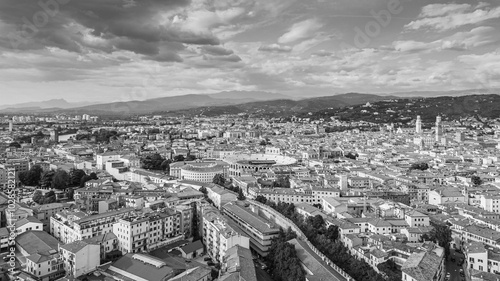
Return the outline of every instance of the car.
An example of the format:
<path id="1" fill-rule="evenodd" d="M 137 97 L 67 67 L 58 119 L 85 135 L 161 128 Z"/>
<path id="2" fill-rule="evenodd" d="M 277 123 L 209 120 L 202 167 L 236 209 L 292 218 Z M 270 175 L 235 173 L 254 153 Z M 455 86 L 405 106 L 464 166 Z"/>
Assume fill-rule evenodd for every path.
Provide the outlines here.
<path id="1" fill-rule="evenodd" d="M 212 261 L 208 261 L 207 264 L 209 266 L 214 266 L 215 265 Z"/>
<path id="2" fill-rule="evenodd" d="M 210 257 L 206 257 L 205 256 L 204 261 L 211 261 L 211 258 Z"/>
<path id="3" fill-rule="evenodd" d="M 447 271 L 445 278 L 447 279 L 445 280 L 450 280 L 451 274 L 448 272 Z"/>

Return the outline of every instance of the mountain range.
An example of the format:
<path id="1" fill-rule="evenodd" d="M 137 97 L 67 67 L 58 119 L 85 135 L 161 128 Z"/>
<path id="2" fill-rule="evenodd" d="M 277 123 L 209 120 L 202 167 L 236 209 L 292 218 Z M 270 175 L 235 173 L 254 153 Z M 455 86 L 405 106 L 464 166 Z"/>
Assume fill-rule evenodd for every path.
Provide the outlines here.
<path id="1" fill-rule="evenodd" d="M 326 109 L 333 109 L 391 99 L 425 97 L 448 96 L 459 96 L 477 94 L 498 94 L 500 89 L 470 89 L 472 90 L 448 91 L 429 91 L 401 92 L 389 94 L 370 94 L 350 93 L 319 97 L 299 99 L 282 94 L 260 91 L 228 91 L 212 94 L 192 94 L 151 99 L 139 101 L 130 101 L 93 104 L 89 102 L 83 103 L 70 103 L 63 99 L 0 106 L 0 113 L 15 113 L 19 112 L 28 113 L 44 112 L 49 113 L 84 114 L 99 115 L 127 115 L 163 113 L 190 115 L 204 115 L 211 116 L 223 114 L 254 113 L 258 114 L 268 112 L 283 114 L 291 114 L 313 112 Z"/>

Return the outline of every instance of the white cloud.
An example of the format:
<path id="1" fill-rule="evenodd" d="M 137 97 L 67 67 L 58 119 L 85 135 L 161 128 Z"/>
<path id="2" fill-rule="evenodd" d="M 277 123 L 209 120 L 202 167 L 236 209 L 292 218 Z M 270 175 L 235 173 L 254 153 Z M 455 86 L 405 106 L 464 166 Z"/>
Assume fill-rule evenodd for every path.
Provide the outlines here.
<path id="1" fill-rule="evenodd" d="M 287 46 L 282 46 L 278 44 L 272 44 L 268 45 L 263 45 L 258 48 L 259 51 L 270 52 L 286 53 L 291 51 L 292 49 L 291 47 Z"/>
<path id="2" fill-rule="evenodd" d="M 285 33 L 280 37 L 278 38 L 278 42 L 282 44 L 286 44 L 295 42 L 299 40 L 310 39 L 308 38 L 314 37 L 316 31 L 320 29 L 323 25 L 315 19 L 311 19 L 293 24 L 291 28 Z"/>
<path id="3" fill-rule="evenodd" d="M 453 13 L 461 12 L 465 12 L 471 8 L 471 4 L 457 4 L 453 3 L 451 4 L 431 4 L 423 7 L 421 12 L 419 16 L 420 18 L 441 16 Z"/>
<path id="4" fill-rule="evenodd" d="M 489 9 L 483 5 L 477 6 L 482 8 L 475 7 L 475 10 L 468 9 L 464 9 L 465 5 L 450 4 L 446 5 L 440 4 L 433 4 L 423 8 L 419 19 L 411 22 L 405 26 L 406 29 L 415 30 L 426 28 L 432 29 L 438 31 L 445 31 L 468 25 L 481 23 L 487 20 L 500 18 L 500 7 L 497 7 Z M 442 5 L 441 10 L 436 12 L 431 11 L 434 5 Z"/>

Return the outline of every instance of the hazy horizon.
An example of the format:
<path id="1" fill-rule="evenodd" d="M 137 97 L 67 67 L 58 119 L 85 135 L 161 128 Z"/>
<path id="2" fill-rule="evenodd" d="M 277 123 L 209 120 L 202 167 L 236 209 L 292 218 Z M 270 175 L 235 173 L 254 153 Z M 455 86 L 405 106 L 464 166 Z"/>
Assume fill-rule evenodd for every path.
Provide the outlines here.
<path id="1" fill-rule="evenodd" d="M 141 100 L 189 94 L 207 94 L 225 91 L 263 91 L 304 98 L 355 92 L 373 94 L 419 91 L 441 91 L 500 88 L 500 32 L 500 3 L 495 1 L 365 0 L 312 1 L 272 0 L 227 1 L 187 0 L 90 0 L 82 1 L 60 0 L 5 0 L 0 2 L 0 106 L 64 98 L 69 103 L 82 102 L 103 103 L 117 101 Z"/>

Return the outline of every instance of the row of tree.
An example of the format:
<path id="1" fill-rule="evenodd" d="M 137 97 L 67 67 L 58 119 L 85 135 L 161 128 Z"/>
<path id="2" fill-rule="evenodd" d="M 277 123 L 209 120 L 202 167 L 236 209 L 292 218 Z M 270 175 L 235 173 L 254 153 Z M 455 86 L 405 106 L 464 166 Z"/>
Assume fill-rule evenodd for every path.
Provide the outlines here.
<path id="1" fill-rule="evenodd" d="M 61 190 L 63 190 L 69 187 L 83 187 L 86 181 L 93 179 L 97 179 L 97 175 L 94 173 L 87 175 L 83 170 L 79 169 L 71 169 L 69 173 L 62 169 L 45 171 L 38 165 L 34 165 L 29 171 L 20 172 L 18 176 L 21 183 L 26 186 L 35 186 L 44 188 L 48 189 L 51 188 Z"/>
<path id="2" fill-rule="evenodd" d="M 266 263 L 273 278 L 273 280 L 282 281 L 305 281 L 305 273 L 302 267 L 294 246 L 286 241 L 296 238 L 296 234 L 289 228 L 286 233 L 280 228 L 279 235 L 272 240 L 268 256 L 266 258 Z"/>
<path id="3" fill-rule="evenodd" d="M 280 202 L 276 204 L 270 200 L 265 203 L 270 206 L 294 222 L 304 233 L 311 243 L 334 263 L 356 280 L 363 281 L 385 281 L 382 275 L 376 272 L 369 264 L 350 255 L 347 248 L 338 240 L 338 227 L 332 225 L 327 228 L 323 217 L 319 215 L 305 219 L 304 217 L 296 212 L 294 204 L 284 203 Z M 398 277 L 400 281 L 401 276 Z"/>
<path id="4" fill-rule="evenodd" d="M 154 170 L 164 171 L 168 173 L 170 169 L 170 164 L 174 162 L 191 161 L 197 160 L 194 155 L 188 155 L 185 157 L 182 155 L 176 155 L 173 159 L 167 159 L 156 152 L 155 154 L 149 154 L 141 158 L 141 166 L 143 169 Z"/>

